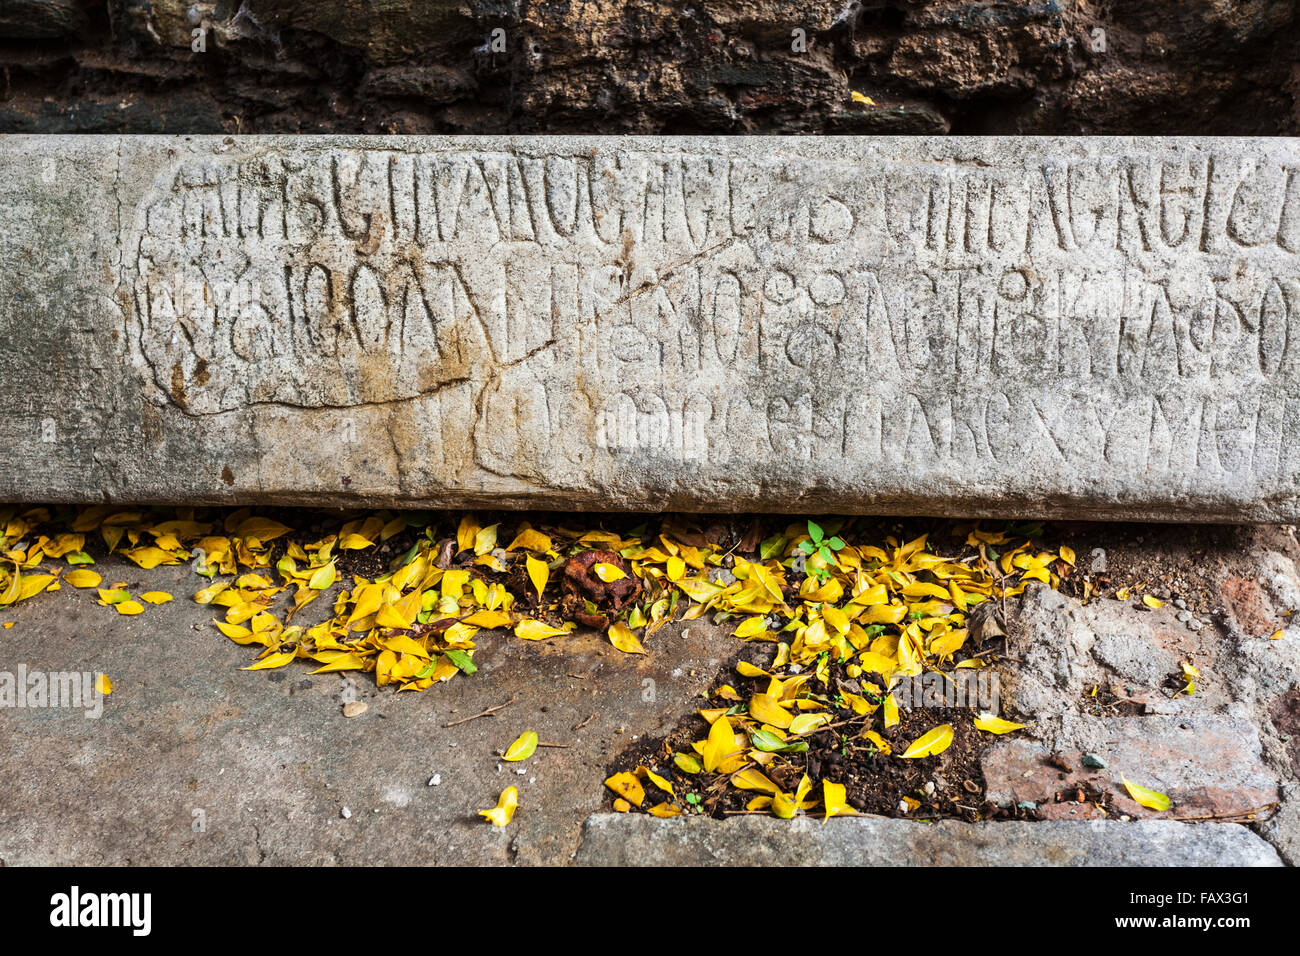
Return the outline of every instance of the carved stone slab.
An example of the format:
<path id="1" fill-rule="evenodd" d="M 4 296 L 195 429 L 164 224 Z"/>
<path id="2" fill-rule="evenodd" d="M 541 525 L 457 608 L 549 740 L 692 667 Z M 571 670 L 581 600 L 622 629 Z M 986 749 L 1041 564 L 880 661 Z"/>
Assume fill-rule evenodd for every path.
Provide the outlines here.
<path id="1" fill-rule="evenodd" d="M 1159 139 L 6 137 L 0 153 L 0 499 L 812 511 L 1284 521 L 1300 520 L 1300 141 Z"/>

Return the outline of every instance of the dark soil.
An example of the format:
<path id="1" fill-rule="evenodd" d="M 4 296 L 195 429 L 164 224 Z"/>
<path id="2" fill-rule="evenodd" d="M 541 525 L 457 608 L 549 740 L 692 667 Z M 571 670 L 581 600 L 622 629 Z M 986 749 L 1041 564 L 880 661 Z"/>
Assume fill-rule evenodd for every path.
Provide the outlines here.
<path id="1" fill-rule="evenodd" d="M 1300 558 L 1294 527 L 1282 525 L 1257 526 L 1070 522 L 1052 525 L 1049 532 L 1057 544 L 1069 545 L 1077 554 L 1077 570 L 1062 582 L 1062 592 L 1081 599 L 1101 596 L 1114 597 L 1117 591 L 1128 588 L 1130 603 L 1140 608 L 1142 595 L 1149 594 L 1165 602 L 1180 600 L 1196 615 L 1216 615 L 1223 609 L 1222 581 L 1228 576 L 1253 579 L 1259 572 L 1253 556 L 1264 550 L 1275 550 L 1295 559 Z M 1094 561 L 1100 561 L 1103 551 L 1105 571 L 1092 571 Z"/>
<path id="2" fill-rule="evenodd" d="M 828 728 L 803 738 L 811 745 L 805 753 L 780 754 L 762 771 L 786 792 L 794 792 L 805 772 L 815 784 L 809 798 L 820 800 L 822 779 L 845 785 L 847 802 L 860 813 L 922 820 L 952 817 L 968 820 L 1017 818 L 1032 819 L 1035 813 L 1018 808 L 1000 808 L 985 801 L 985 783 L 980 766 L 980 752 L 995 739 L 973 727 L 974 710 L 955 708 L 918 708 L 900 711 L 900 723 L 885 731 L 878 716 L 857 716 L 846 706 L 833 708 L 834 719 Z M 609 766 L 608 775 L 644 765 L 671 779 L 678 792 L 677 804 L 715 818 L 750 812 L 745 807 L 759 793 L 730 786 L 726 774 L 686 774 L 673 764 L 674 752 L 694 753 L 692 744 L 707 737 L 708 723 L 694 712 L 665 738 L 645 739 L 628 748 Z M 715 679 L 710 695 L 697 705 L 703 709 L 725 704 L 716 695 L 716 689 L 727 683 L 744 699 L 766 687 L 766 678 L 747 679 L 735 672 L 735 664 L 742 660 L 769 668 L 775 649 L 769 644 L 749 644 L 740 649 Z M 860 735 L 864 729 L 877 729 L 896 755 L 929 730 L 945 722 L 953 726 L 953 743 L 936 757 L 906 759 L 884 754 Z M 840 665 L 830 665 L 830 684 L 834 687 L 847 680 Z M 926 783 L 933 783 L 933 793 L 927 793 Z M 906 813 L 900 805 L 911 800 Z M 610 807 L 616 797 L 609 793 Z"/>

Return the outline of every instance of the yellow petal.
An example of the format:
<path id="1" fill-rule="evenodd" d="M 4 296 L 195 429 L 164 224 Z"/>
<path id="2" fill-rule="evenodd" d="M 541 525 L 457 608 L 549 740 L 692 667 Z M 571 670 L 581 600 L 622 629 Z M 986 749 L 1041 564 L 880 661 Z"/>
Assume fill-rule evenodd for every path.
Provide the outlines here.
<path id="1" fill-rule="evenodd" d="M 505 827 L 510 823 L 518 805 L 518 792 L 516 787 L 512 786 L 507 788 L 501 793 L 496 807 L 490 810 L 479 810 L 478 813 L 497 827 Z"/>
<path id="2" fill-rule="evenodd" d="M 113 692 L 113 684 L 111 680 L 106 674 L 101 673 L 97 675 L 96 684 L 97 692 L 101 695 L 107 696 Z"/>

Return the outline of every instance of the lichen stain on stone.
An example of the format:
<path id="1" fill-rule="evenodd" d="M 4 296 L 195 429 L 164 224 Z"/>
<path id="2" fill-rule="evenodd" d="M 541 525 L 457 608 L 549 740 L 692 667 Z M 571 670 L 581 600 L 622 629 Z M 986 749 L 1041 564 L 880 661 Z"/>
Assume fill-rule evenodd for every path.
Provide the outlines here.
<path id="1" fill-rule="evenodd" d="M 176 362 L 173 366 L 171 377 L 170 393 L 172 398 L 178 406 L 183 409 L 186 407 L 186 393 L 184 371 L 180 362 Z"/>
<path id="2" fill-rule="evenodd" d="M 222 481 L 227 485 L 233 485 L 235 478 L 234 473 L 228 465 L 223 467 L 221 474 Z"/>

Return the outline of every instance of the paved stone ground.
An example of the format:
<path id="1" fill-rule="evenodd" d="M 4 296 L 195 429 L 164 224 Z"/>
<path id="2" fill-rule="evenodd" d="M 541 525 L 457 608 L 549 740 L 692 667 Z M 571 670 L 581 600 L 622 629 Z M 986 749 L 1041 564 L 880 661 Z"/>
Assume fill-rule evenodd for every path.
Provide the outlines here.
<path id="1" fill-rule="evenodd" d="M 1003 671 L 1003 702 L 1032 720 L 1032 737 L 1000 738 L 986 752 L 983 767 L 992 799 L 1035 802 L 1052 822 L 974 825 L 877 819 L 676 821 L 604 814 L 603 772 L 636 735 L 662 735 L 676 724 L 738 647 L 723 630 L 698 622 L 666 628 L 650 639 L 648 658 L 623 656 L 593 633 L 542 644 L 489 636 L 480 645 L 479 672 L 416 696 L 381 692 L 364 676 L 351 685 L 370 708 L 359 718 L 341 716 L 349 682 L 296 667 L 269 673 L 239 671 L 253 656 L 209 627 L 210 611 L 187 600 L 197 582 L 186 567 L 146 572 L 111 560 L 97 566 L 107 581 L 172 591 L 178 600 L 129 619 L 97 605 L 94 592 L 65 588 L 0 612 L 1 670 L 104 670 L 116 684 L 99 720 L 71 710 L 0 709 L 0 860 L 8 864 L 341 863 L 800 863 L 1071 864 L 1085 862 L 1263 865 L 1300 862 L 1300 628 L 1285 626 L 1282 640 L 1268 638 L 1300 603 L 1300 578 L 1290 555 L 1266 550 L 1246 556 L 1257 571 L 1224 582 L 1222 614 L 1188 615 L 1173 603 L 1155 612 L 1106 598 L 1086 604 L 1043 588 L 1008 606 L 1011 663 Z M 488 826 L 476 816 L 510 783 L 519 787 L 522 809 L 504 832 Z M 498 762 L 494 753 L 528 728 L 561 747 L 543 748 L 520 768 Z M 1144 812 L 1123 791 L 1122 777 L 1162 790 L 1175 800 L 1168 814 Z M 1115 816 L 1163 820 L 1101 821 L 1093 806 L 1070 797 L 1080 786 L 1112 791 Z M 1191 660 L 1202 671 L 1195 696 L 1171 696 L 1180 660 Z M 496 715 L 444 726 L 514 699 Z M 1085 753 L 1099 757 L 1105 768 L 1085 766 Z"/>

